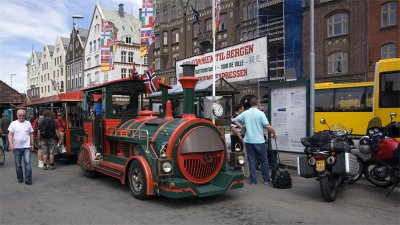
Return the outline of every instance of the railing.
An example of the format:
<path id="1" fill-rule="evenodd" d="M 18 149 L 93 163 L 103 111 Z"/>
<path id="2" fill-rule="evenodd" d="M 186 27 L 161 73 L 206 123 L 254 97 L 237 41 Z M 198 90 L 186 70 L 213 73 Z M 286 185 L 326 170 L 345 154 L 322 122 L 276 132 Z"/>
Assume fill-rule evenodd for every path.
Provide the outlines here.
<path id="1" fill-rule="evenodd" d="M 148 130 L 136 129 L 115 128 L 107 128 L 107 134 L 110 136 L 121 137 L 128 137 L 128 135 L 131 131 L 133 132 L 133 136 L 131 137 L 135 138 L 136 137 L 140 139 L 145 138 L 146 140 L 146 150 L 145 148 L 146 153 L 149 153 L 149 149 L 148 151 L 149 145 L 149 134 Z M 145 133 L 144 134 L 144 135 L 141 134 Z"/>

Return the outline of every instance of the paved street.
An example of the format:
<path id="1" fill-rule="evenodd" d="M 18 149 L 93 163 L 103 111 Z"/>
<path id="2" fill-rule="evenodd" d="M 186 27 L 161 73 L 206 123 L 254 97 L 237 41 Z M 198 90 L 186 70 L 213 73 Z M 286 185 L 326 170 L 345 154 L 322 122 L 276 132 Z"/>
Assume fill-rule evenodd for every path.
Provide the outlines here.
<path id="1" fill-rule="evenodd" d="M 145 201 L 140 201 L 131 197 L 128 186 L 122 185 L 117 180 L 104 176 L 93 179 L 87 178 L 80 174 L 80 168 L 74 164 L 70 165 L 56 162 L 57 169 L 53 171 L 44 171 L 37 168 L 36 154 L 33 154 L 33 186 L 17 183 L 12 154 L 7 152 L 5 165 L 0 167 L 0 224 L 398 224 L 400 220 L 400 189 L 395 190 L 389 197 L 385 197 L 387 190 L 375 187 L 364 179 L 355 184 L 346 187 L 344 191 L 340 192 L 336 201 L 332 203 L 325 202 L 320 195 L 319 184 L 313 179 L 304 179 L 298 176 L 295 170 L 291 171 L 294 181 L 293 189 L 281 190 L 260 184 L 253 186 L 246 185 L 242 190 L 235 190 L 220 196 L 198 199 L 182 199 L 176 200 L 160 197 Z"/>

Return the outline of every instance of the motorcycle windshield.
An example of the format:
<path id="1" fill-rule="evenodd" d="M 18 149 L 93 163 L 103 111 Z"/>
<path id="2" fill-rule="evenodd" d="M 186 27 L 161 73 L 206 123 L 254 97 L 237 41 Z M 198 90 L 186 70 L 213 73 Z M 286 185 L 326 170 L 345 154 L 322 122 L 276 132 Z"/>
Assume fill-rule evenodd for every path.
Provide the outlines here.
<path id="1" fill-rule="evenodd" d="M 371 119 L 368 124 L 368 129 L 373 128 L 382 128 L 382 123 L 380 118 L 379 117 L 375 117 Z"/>
<path id="2" fill-rule="evenodd" d="M 330 128 L 331 131 L 346 131 L 346 129 L 344 125 L 342 124 L 333 124 L 335 125 L 331 125 Z"/>

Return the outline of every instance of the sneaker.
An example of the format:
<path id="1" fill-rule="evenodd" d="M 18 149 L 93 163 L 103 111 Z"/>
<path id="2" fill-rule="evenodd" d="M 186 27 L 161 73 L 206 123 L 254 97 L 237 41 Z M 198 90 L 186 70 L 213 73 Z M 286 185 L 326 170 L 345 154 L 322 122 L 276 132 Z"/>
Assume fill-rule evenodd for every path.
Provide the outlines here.
<path id="1" fill-rule="evenodd" d="M 49 169 L 52 170 L 56 169 L 57 168 L 53 165 L 50 165 Z"/>
<path id="2" fill-rule="evenodd" d="M 41 168 L 43 168 L 44 164 L 43 161 L 39 161 L 38 163 L 38 167 Z"/>
<path id="3" fill-rule="evenodd" d="M 30 180 L 25 180 L 25 184 L 27 185 L 31 185 L 32 183 L 32 181 Z"/>
<path id="4" fill-rule="evenodd" d="M 18 179 L 18 183 L 23 183 L 23 179 Z"/>
<path id="5" fill-rule="evenodd" d="M 48 166 L 44 165 L 42 168 L 42 170 L 48 170 Z"/>

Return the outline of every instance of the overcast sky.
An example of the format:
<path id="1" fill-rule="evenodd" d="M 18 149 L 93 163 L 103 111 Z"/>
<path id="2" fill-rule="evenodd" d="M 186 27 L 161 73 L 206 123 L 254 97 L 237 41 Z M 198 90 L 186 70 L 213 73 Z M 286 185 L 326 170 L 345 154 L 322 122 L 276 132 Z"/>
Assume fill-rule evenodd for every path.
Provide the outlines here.
<path id="1" fill-rule="evenodd" d="M 114 10 L 118 10 L 118 5 L 123 2 L 125 12 L 132 12 L 138 19 L 138 10 L 141 6 L 141 0 L 40 0 L 0 0 L 0 79 L 4 82 L 11 86 L 11 74 L 15 74 L 12 78 L 12 87 L 22 93 L 26 93 L 27 87 L 27 75 L 26 64 L 31 55 L 32 48 L 36 51 L 42 51 L 44 44 L 54 45 L 57 35 L 69 38 L 69 34 L 72 30 L 72 15 L 80 14 L 85 18 L 81 20 L 75 20 L 76 26 L 88 29 L 96 2 L 100 4 L 103 8 Z"/>

